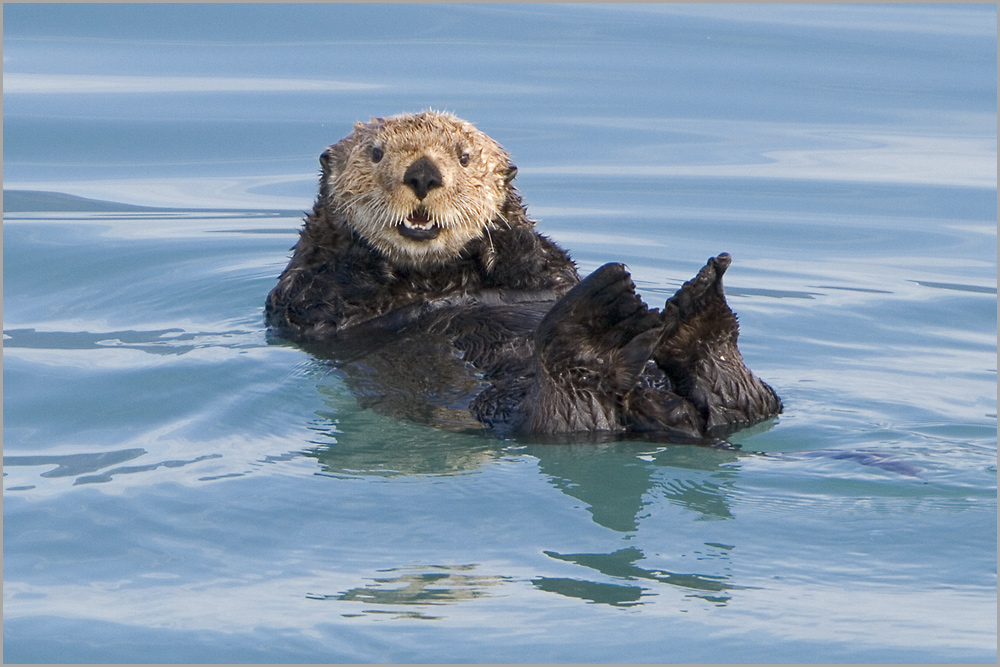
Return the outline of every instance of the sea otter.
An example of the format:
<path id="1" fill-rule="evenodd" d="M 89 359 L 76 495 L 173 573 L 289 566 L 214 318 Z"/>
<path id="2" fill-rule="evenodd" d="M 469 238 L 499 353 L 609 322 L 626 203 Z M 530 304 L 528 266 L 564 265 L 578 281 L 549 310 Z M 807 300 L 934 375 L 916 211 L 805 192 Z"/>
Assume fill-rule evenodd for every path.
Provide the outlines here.
<path id="1" fill-rule="evenodd" d="M 680 440 L 716 439 L 781 412 L 777 394 L 745 367 L 737 346 L 738 324 L 723 294 L 722 277 L 731 260 L 727 253 L 715 257 L 658 310 L 644 304 L 623 264 L 606 264 L 582 280 L 567 252 L 537 231 L 513 183 L 517 170 L 499 144 L 467 122 L 449 114 L 429 111 L 358 122 L 351 134 L 322 152 L 319 196 L 304 225 L 290 261 L 266 301 L 265 318 L 274 332 L 343 367 L 352 389 L 365 404 L 443 428 L 484 430 L 503 437 L 577 436 L 584 433 Z"/>

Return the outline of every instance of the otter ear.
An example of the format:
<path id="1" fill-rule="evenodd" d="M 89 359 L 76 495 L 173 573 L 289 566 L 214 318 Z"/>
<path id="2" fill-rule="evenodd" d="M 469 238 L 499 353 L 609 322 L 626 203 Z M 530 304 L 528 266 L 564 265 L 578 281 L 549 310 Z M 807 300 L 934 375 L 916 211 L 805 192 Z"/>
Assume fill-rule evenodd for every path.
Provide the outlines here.
<path id="1" fill-rule="evenodd" d="M 509 185 L 513 181 L 517 174 L 518 170 L 517 165 L 510 164 L 508 167 L 504 178 L 505 184 Z"/>
<path id="2" fill-rule="evenodd" d="M 330 162 L 332 159 L 332 146 L 330 146 L 320 155 L 319 160 L 322 168 L 326 172 L 329 168 Z"/>
<path id="3" fill-rule="evenodd" d="M 346 165 L 350 150 L 354 142 L 348 137 L 328 147 L 320 156 L 320 163 L 325 178 L 335 177 L 341 173 Z"/>
<path id="4" fill-rule="evenodd" d="M 350 136 L 330 146 L 321 154 L 319 159 L 322 171 L 319 181 L 319 199 L 324 202 L 332 197 L 331 181 L 338 177 L 345 169 L 353 142 L 354 134 Z"/>

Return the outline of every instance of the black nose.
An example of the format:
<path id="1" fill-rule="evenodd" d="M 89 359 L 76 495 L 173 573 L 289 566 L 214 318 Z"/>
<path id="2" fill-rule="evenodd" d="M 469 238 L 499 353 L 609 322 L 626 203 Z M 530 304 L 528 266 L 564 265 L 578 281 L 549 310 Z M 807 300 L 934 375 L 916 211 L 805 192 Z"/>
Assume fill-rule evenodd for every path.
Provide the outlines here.
<path id="1" fill-rule="evenodd" d="M 421 157 L 409 166 L 404 175 L 404 183 L 411 188 L 419 199 L 423 200 L 431 189 L 442 186 L 442 178 L 438 169 L 431 160 L 426 157 Z"/>

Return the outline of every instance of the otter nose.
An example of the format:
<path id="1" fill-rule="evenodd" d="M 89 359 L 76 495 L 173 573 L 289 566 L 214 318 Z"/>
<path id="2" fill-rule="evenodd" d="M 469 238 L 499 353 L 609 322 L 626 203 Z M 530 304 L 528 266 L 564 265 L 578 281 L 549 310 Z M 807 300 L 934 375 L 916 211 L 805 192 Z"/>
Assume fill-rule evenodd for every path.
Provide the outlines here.
<path id="1" fill-rule="evenodd" d="M 438 169 L 431 160 L 426 157 L 422 157 L 410 165 L 406 171 L 403 179 L 405 184 L 411 188 L 419 199 L 423 200 L 427 195 L 430 190 L 442 186 L 442 178 Z"/>

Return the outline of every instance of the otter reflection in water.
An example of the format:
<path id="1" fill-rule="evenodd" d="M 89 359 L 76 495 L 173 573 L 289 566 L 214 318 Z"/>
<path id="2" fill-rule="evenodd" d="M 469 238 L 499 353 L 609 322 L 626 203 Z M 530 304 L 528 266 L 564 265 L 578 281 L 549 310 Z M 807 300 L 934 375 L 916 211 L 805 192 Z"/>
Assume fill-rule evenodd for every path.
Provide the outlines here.
<path id="1" fill-rule="evenodd" d="M 341 364 L 353 389 L 371 407 L 446 429 L 481 429 L 500 436 L 608 434 L 688 441 L 714 440 L 782 411 L 775 392 L 746 368 L 737 346 L 738 324 L 723 294 L 722 277 L 731 262 L 728 254 L 710 258 L 705 267 L 658 310 L 643 303 L 624 265 L 608 264 L 581 280 L 568 253 L 537 232 L 512 182 L 517 171 L 501 147 L 470 124 L 451 115 L 427 112 L 357 123 L 353 133 L 324 151 L 318 199 L 304 226 L 290 262 L 267 299 L 266 320 L 275 332 Z"/>
<path id="2" fill-rule="evenodd" d="M 502 482 L 490 472 L 511 465 L 500 476 L 505 483 L 515 473 L 531 510 L 520 519 L 512 519 L 511 543 L 519 543 L 522 519 L 528 533 L 553 516 L 559 516 L 556 533 L 542 532 L 553 540 L 534 547 L 550 562 L 538 564 L 529 581 L 536 589 L 579 600 L 615 606 L 643 604 L 674 594 L 702 599 L 715 605 L 726 604 L 739 584 L 728 567 L 733 546 L 709 542 L 708 537 L 721 531 L 699 523 L 729 521 L 743 453 L 735 449 L 675 446 L 629 441 L 592 445 L 520 445 L 501 447 L 498 441 L 457 433 L 443 433 L 431 438 L 425 428 L 358 408 L 342 390 L 329 391 L 329 411 L 320 417 L 337 422 L 325 433 L 331 444 L 305 451 L 321 465 L 321 475 L 342 479 L 458 477 L 452 491 L 468 483 L 481 490 Z M 473 572 L 413 568 L 413 562 L 403 560 L 400 573 L 377 572 L 370 581 L 335 590 L 314 591 L 324 599 L 365 603 L 366 613 L 422 613 L 421 604 L 438 608 L 474 597 L 498 594 L 495 585 L 518 580 L 510 572 L 485 566 Z M 445 522 L 493 521 L 481 513 L 492 501 L 465 512 L 454 510 L 444 517 Z M 445 540 L 444 552 L 453 546 L 465 560 L 492 548 L 488 540 L 470 552 Z M 564 501 L 555 500 L 540 487 L 551 486 L 566 496 Z M 427 597 L 425 587 L 434 590 L 433 598 Z M 468 475 L 477 470 L 487 476 Z"/>

